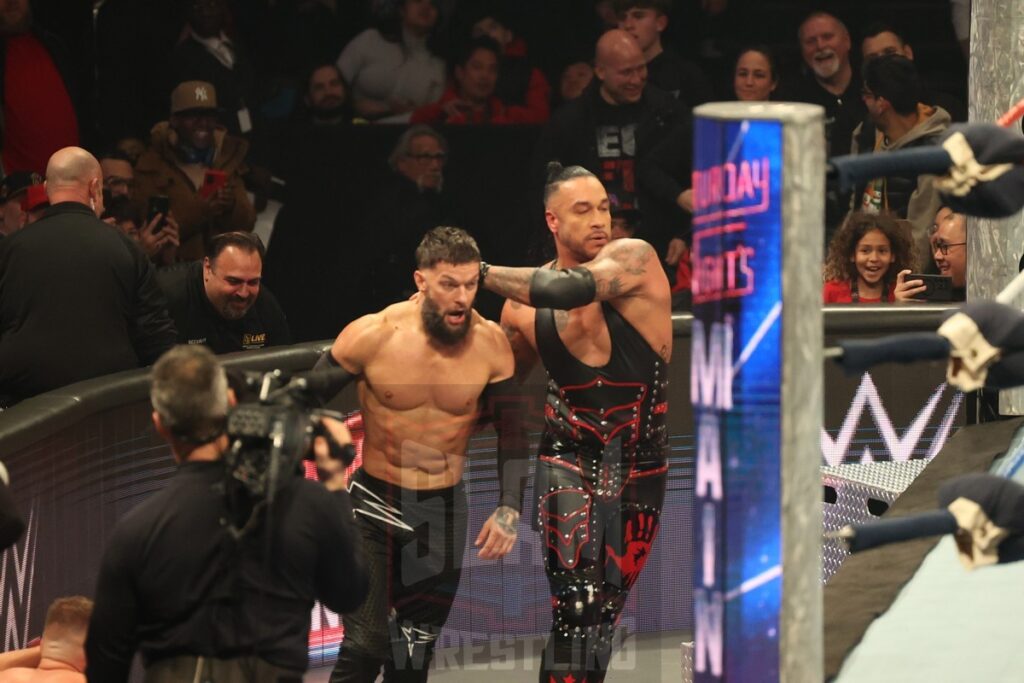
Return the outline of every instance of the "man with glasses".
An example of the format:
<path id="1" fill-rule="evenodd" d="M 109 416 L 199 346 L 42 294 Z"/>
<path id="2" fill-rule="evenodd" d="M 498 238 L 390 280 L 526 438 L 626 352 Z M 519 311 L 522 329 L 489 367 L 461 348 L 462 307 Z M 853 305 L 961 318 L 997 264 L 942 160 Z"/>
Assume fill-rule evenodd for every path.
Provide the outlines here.
<path id="1" fill-rule="evenodd" d="M 261 282 L 265 249 L 259 238 L 251 233 L 232 232 L 213 237 L 204 260 L 176 266 L 159 272 L 157 278 L 168 300 L 168 309 L 177 326 L 179 343 L 206 345 L 217 354 L 291 344 L 291 336 L 284 314 L 273 295 Z"/>
<path id="2" fill-rule="evenodd" d="M 956 213 L 949 207 L 943 206 L 937 213 L 930 231 L 931 254 L 941 275 L 950 277 L 952 281 L 952 301 L 966 301 L 966 276 L 967 256 L 966 215 Z"/>
<path id="3" fill-rule="evenodd" d="M 216 234 L 236 231 L 251 232 L 255 223 L 255 210 L 247 195 L 242 176 L 247 171 L 245 160 L 249 143 L 228 133 L 221 124 L 217 92 L 212 84 L 201 81 L 185 81 L 172 91 L 170 117 L 153 128 L 150 147 L 139 159 L 135 169 L 135 201 L 148 218 L 150 197 L 166 195 L 179 229 L 178 261 L 189 261 L 203 258 L 205 245 Z"/>
<path id="4" fill-rule="evenodd" d="M 386 181 L 381 183 L 369 206 L 363 231 L 368 256 L 366 272 L 369 276 L 365 284 L 367 312 L 407 298 L 413 291 L 412 273 L 417 269 L 413 254 L 426 232 L 439 225 L 460 225 L 450 197 L 444 187 L 444 170 L 447 159 L 447 142 L 436 130 L 420 123 L 410 127 L 400 136 L 389 158 L 389 164 L 393 172 Z"/>
<path id="5" fill-rule="evenodd" d="M 99 156 L 99 160 L 103 176 L 103 188 L 110 198 L 121 196 L 132 198 L 134 190 L 134 171 L 132 163 L 125 153 L 119 150 L 112 150 Z"/>

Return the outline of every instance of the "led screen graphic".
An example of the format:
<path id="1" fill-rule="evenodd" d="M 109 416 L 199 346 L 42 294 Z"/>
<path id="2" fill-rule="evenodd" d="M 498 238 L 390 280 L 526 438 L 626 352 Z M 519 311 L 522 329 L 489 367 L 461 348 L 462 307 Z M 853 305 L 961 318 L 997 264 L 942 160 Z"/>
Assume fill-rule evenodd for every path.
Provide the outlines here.
<path id="1" fill-rule="evenodd" d="M 781 194 L 782 125 L 776 122 L 699 120 L 695 130 L 693 259 L 694 263 L 691 393 L 697 437 L 694 593 L 695 617 L 695 681 L 766 681 L 778 678 L 778 616 L 781 596 L 780 473 L 781 257 Z"/>

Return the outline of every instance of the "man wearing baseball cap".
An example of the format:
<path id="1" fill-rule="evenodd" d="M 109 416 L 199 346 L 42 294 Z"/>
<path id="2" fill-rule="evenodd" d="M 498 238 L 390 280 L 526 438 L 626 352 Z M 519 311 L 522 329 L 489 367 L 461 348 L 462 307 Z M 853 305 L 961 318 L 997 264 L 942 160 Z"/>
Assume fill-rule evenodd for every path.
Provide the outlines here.
<path id="1" fill-rule="evenodd" d="M 0 237 L 8 235 L 22 228 L 26 223 L 26 212 L 23 208 L 22 201 L 28 189 L 32 186 L 42 185 L 43 179 L 38 173 L 24 172 L 12 172 L 0 181 Z"/>
<path id="2" fill-rule="evenodd" d="M 169 120 L 157 124 L 151 131 L 151 146 L 139 159 L 135 169 L 135 200 L 148 216 L 150 197 L 166 196 L 180 229 L 178 260 L 187 261 L 202 258 L 205 245 L 213 235 L 234 231 L 251 232 L 255 222 L 255 213 L 242 180 L 248 143 L 227 133 L 222 125 L 216 90 L 212 84 L 202 81 L 184 81 L 171 92 Z"/>

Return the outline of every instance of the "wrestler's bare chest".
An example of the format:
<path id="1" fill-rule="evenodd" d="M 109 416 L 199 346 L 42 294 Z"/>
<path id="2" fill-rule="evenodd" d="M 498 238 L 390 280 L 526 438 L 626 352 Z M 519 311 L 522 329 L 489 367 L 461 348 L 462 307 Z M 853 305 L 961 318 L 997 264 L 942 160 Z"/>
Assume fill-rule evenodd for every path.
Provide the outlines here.
<path id="1" fill-rule="evenodd" d="M 381 407 L 393 411 L 402 412 L 420 409 L 433 409 L 453 416 L 468 415 L 476 411 L 480 395 L 491 378 L 491 359 L 471 344 L 457 353 L 440 351 L 414 338 L 396 334 L 383 346 L 364 370 L 364 388 Z"/>

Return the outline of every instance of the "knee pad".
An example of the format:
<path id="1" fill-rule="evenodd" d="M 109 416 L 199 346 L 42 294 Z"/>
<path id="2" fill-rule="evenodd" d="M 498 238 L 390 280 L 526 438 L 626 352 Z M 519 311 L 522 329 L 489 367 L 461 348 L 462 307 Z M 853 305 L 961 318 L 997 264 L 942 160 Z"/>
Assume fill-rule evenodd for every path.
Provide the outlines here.
<path id="1" fill-rule="evenodd" d="M 391 657 L 396 670 L 425 670 L 430 664 L 435 643 L 440 633 L 440 629 L 432 626 L 419 625 L 409 622 L 402 623 L 398 621 L 396 612 L 392 610 L 389 616 L 388 623 L 391 645 Z"/>
<path id="2" fill-rule="evenodd" d="M 560 631 L 580 633 L 586 628 L 598 626 L 602 621 L 602 614 L 604 606 L 603 594 L 599 584 L 593 580 L 581 579 L 564 585 L 558 589 L 552 599 L 555 630 Z"/>

